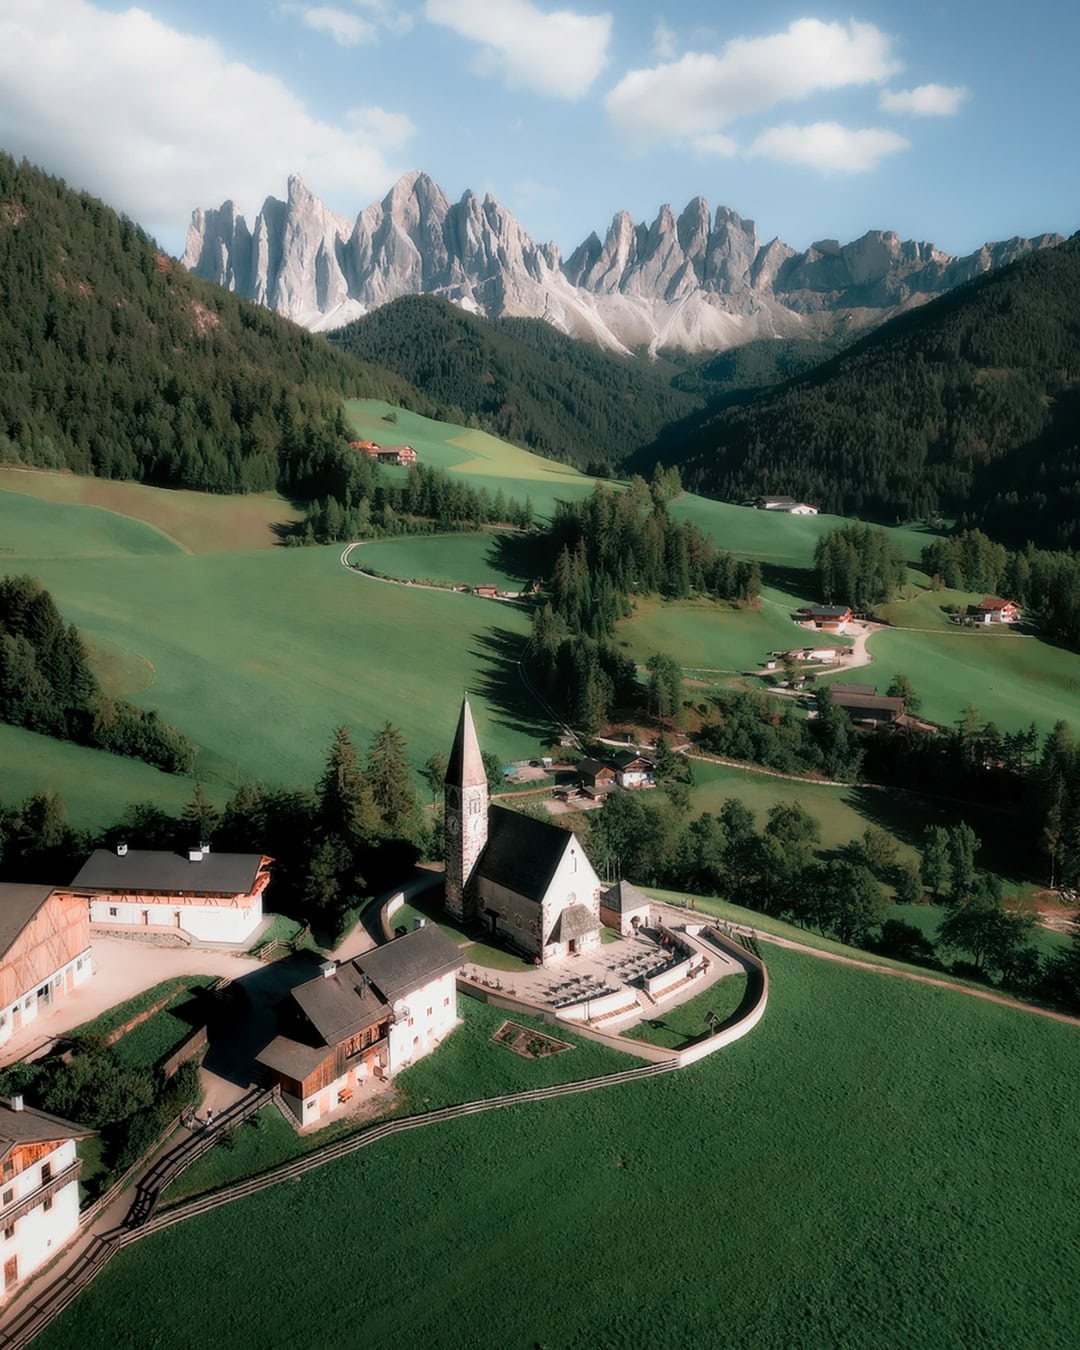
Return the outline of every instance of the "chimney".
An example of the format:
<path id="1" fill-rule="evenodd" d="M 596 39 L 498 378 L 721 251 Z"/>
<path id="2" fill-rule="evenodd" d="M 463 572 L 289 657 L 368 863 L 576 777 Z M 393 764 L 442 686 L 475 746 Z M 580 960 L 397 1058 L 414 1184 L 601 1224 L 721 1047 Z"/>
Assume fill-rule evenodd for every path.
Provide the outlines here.
<path id="1" fill-rule="evenodd" d="M 422 929 L 426 923 L 426 918 L 419 916 L 414 916 L 413 923 L 413 929 L 416 930 Z"/>
<path id="2" fill-rule="evenodd" d="M 126 842 L 118 842 L 116 846 L 116 852 L 117 856 L 122 857 L 126 856 L 128 852 L 128 846 Z"/>
<path id="3" fill-rule="evenodd" d="M 199 848 L 204 855 L 210 853 L 211 849 L 211 844 L 207 841 L 203 841 L 199 843 Z"/>
<path id="4" fill-rule="evenodd" d="M 24 1100 L 22 1094 L 13 1094 L 10 1099 L 10 1106 L 13 1111 L 21 1112 L 24 1108 Z"/>
<path id="5" fill-rule="evenodd" d="M 337 970 L 337 962 L 334 960 L 326 960 L 320 964 L 320 970 L 323 978 L 329 978 L 335 974 Z"/>
<path id="6" fill-rule="evenodd" d="M 203 858 L 203 848 L 194 846 L 188 848 L 188 858 L 189 862 L 201 862 Z"/>

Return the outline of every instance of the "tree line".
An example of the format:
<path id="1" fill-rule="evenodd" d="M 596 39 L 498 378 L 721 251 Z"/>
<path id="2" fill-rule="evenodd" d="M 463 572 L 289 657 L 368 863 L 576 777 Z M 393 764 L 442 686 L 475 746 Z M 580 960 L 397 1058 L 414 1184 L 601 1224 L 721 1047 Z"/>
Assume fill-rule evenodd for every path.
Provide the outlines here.
<path id="1" fill-rule="evenodd" d="M 170 773 L 189 773 L 193 769 L 198 748 L 178 730 L 160 720 L 156 712 L 105 695 L 91 669 L 80 634 L 74 625 L 65 625 L 49 592 L 33 577 L 25 575 L 0 578 L 0 719 L 32 731 L 138 759 Z"/>

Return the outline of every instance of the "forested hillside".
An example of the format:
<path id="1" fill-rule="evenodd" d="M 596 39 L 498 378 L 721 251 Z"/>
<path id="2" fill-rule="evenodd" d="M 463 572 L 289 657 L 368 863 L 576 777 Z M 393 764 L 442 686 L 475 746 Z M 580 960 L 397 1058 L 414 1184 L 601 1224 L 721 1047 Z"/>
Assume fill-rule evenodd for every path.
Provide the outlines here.
<path id="1" fill-rule="evenodd" d="M 763 491 L 795 494 L 830 512 L 894 521 L 947 514 L 980 524 L 1008 542 L 1076 547 L 1080 539 L 1080 238 L 1036 253 L 895 320 L 810 373 L 749 402 L 704 419 L 655 451 L 655 458 L 680 464 L 687 487 L 735 501 Z"/>
<path id="2" fill-rule="evenodd" d="M 320 464 L 340 453 L 348 433 L 341 411 L 342 396 L 376 396 L 432 412 L 431 404 L 390 373 L 373 370 L 292 324 L 191 275 L 163 254 L 140 228 L 90 196 L 70 191 L 63 182 L 0 153 L 0 460 L 221 492 L 282 488 L 312 496 L 320 490 Z"/>
<path id="3" fill-rule="evenodd" d="M 659 357 L 615 355 L 587 341 L 566 336 L 542 320 L 514 318 L 483 319 L 433 296 L 406 296 L 331 334 L 331 340 L 359 358 L 387 367 L 450 409 L 449 420 L 468 421 L 547 457 L 593 467 L 618 466 L 708 405 L 714 407 L 732 392 L 765 388 L 823 359 L 832 349 L 819 342 L 760 342 L 704 359 L 675 352 Z"/>

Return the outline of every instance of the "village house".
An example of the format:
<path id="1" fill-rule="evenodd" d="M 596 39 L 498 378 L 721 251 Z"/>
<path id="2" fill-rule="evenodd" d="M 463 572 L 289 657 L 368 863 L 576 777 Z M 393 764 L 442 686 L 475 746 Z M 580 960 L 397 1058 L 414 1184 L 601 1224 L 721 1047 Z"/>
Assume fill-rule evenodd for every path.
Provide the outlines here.
<path id="1" fill-rule="evenodd" d="M 611 766 L 593 758 L 586 758 L 579 761 L 576 767 L 582 789 L 586 794 L 594 798 L 605 795 L 615 787 L 615 771 Z"/>
<path id="2" fill-rule="evenodd" d="M 259 1055 L 257 1061 L 270 1081 L 280 1087 L 285 1101 L 303 1127 L 348 1102 L 366 1080 L 388 1079 L 435 1048 L 458 1023 L 455 980 L 461 957 L 457 945 L 437 926 L 427 925 L 347 962 L 324 961 L 319 975 L 294 989 L 280 1012 L 282 1031 Z"/>
<path id="3" fill-rule="evenodd" d="M 605 926 L 618 932 L 623 936 L 631 936 L 637 929 L 648 925 L 651 903 L 650 898 L 629 882 L 620 881 L 602 893 L 600 899 L 600 915 Z"/>
<path id="4" fill-rule="evenodd" d="M 498 597 L 499 593 L 497 586 L 493 584 L 480 584 L 472 587 L 473 594 L 479 597 L 493 599 Z"/>
<path id="5" fill-rule="evenodd" d="M 866 725 L 891 725 L 897 723 L 904 713 L 905 703 L 903 698 L 891 697 L 876 694 L 850 693 L 838 691 L 834 685 L 832 691 L 832 701 L 835 706 L 844 710 L 854 723 Z"/>
<path id="6" fill-rule="evenodd" d="M 74 879 L 70 891 L 88 901 L 92 928 L 105 931 L 133 931 L 167 933 L 210 943 L 247 943 L 263 919 L 263 892 L 269 880 L 272 859 L 261 854 L 216 853 L 205 843 L 182 852 L 131 850 L 122 842 L 114 850 L 96 849 Z"/>
<path id="7" fill-rule="evenodd" d="M 983 624 L 1010 624 L 1018 622 L 1021 616 L 1019 607 L 1014 601 L 986 595 L 971 611 L 976 621 Z"/>
<path id="8" fill-rule="evenodd" d="M 753 500 L 753 506 L 758 509 L 803 516 L 818 515 L 818 507 L 801 502 L 789 496 L 759 496 Z"/>
<path id="9" fill-rule="evenodd" d="M 493 935 L 544 964 L 597 947 L 600 941 L 599 899 L 601 884 L 580 843 L 570 831 L 490 803 L 487 781 L 468 698 L 463 701 L 445 778 L 446 910 L 459 921 L 484 923 Z"/>
<path id="10" fill-rule="evenodd" d="M 90 924 L 86 901 L 46 886 L 0 883 L 0 1045 L 45 1011 L 89 979 L 93 971 L 90 942 Z"/>
<path id="11" fill-rule="evenodd" d="M 800 622 L 812 624 L 819 630 L 844 634 L 853 618 L 851 607 L 844 605 L 819 605 L 805 607 L 799 610 L 797 616 Z"/>
<path id="12" fill-rule="evenodd" d="M 0 1100 L 0 1244 L 4 1273 L 2 1300 L 6 1301 L 22 1281 L 51 1259 L 79 1229 L 79 1178 L 82 1161 L 77 1157 L 75 1141 L 95 1132 L 23 1105 L 22 1096 L 14 1096 L 8 1101 Z"/>
<path id="13" fill-rule="evenodd" d="M 380 463 L 410 467 L 417 462 L 417 453 L 413 447 L 405 445 L 383 447 L 374 441 L 363 439 L 349 441 L 350 449 L 365 453 Z"/>
<path id="14" fill-rule="evenodd" d="M 618 785 L 630 789 L 643 788 L 655 786 L 655 763 L 633 751 L 624 751 L 614 757 L 613 764 Z"/>

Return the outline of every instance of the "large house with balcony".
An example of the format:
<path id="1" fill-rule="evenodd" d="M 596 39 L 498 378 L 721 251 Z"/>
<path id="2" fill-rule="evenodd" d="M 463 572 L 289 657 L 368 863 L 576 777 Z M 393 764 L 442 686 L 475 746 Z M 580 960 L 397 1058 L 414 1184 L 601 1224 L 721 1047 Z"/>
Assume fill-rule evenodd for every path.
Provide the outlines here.
<path id="1" fill-rule="evenodd" d="M 9 1299 L 20 1283 L 52 1258 L 79 1229 L 79 1178 L 82 1161 L 77 1157 L 75 1141 L 95 1133 L 70 1122 L 24 1106 L 21 1097 L 15 1096 L 9 1101 L 0 1100 L 0 1258 L 3 1262 L 3 1286 L 0 1292 L 0 1305 Z"/>
<path id="2" fill-rule="evenodd" d="M 70 891 L 89 903 L 90 923 L 99 931 L 171 933 L 185 941 L 195 940 L 217 944 L 247 943 L 263 919 L 263 892 L 269 880 L 271 858 L 258 854 L 214 852 L 207 843 L 178 852 L 130 849 L 123 842 L 114 849 L 96 849 L 73 880 Z"/>
<path id="3" fill-rule="evenodd" d="M 459 947 L 437 926 L 424 926 L 347 962 L 324 961 L 319 975 L 294 989 L 280 1010 L 281 1033 L 257 1057 L 265 1078 L 280 1087 L 285 1102 L 303 1127 L 347 1103 L 368 1079 L 388 1079 L 435 1048 L 457 1024 L 456 975 L 461 959 Z"/>
<path id="4" fill-rule="evenodd" d="M 0 883 L 0 1046 L 90 978 L 93 969 L 90 945 L 90 927 L 86 900 L 48 886 Z"/>

